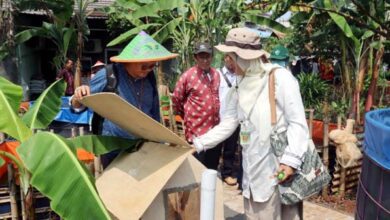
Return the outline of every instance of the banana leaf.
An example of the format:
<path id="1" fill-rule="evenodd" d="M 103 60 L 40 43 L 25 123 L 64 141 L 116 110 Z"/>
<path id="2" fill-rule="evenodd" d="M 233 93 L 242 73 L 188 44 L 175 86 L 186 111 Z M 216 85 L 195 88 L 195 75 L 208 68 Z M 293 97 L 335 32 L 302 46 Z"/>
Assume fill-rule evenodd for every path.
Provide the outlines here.
<path id="1" fill-rule="evenodd" d="M 137 34 L 142 30 L 149 29 L 147 28 L 154 26 L 158 26 L 162 24 L 154 23 L 150 23 L 152 24 L 147 24 L 136 27 L 122 34 L 107 44 L 107 47 L 110 47 L 124 42 L 129 40 L 132 37 Z"/>
<path id="2" fill-rule="evenodd" d="M 139 8 L 131 14 L 134 19 L 146 17 L 158 17 L 158 13 L 159 11 L 170 10 L 181 7 L 181 6 L 185 4 L 183 0 L 158 0 L 149 4 L 143 5 L 143 6 Z"/>
<path id="3" fill-rule="evenodd" d="M 66 85 L 63 79 L 59 79 L 48 87 L 40 96 L 35 102 L 31 109 L 24 115 L 22 119 L 26 125 L 32 129 L 44 129 L 50 124 L 57 114 L 59 112 L 62 102 L 61 98 L 65 91 Z"/>
<path id="4" fill-rule="evenodd" d="M 260 16 L 255 14 L 247 13 L 243 15 L 247 20 L 253 22 L 253 23 L 266 26 L 274 30 L 284 33 L 289 33 L 290 31 L 290 29 L 284 26 L 278 22 L 266 17 Z"/>
<path id="5" fill-rule="evenodd" d="M 2 77 L 0 77 L 0 89 L 3 93 L 8 101 L 9 104 L 14 112 L 17 113 L 19 109 L 20 103 L 22 99 L 22 95 L 23 91 L 21 86 L 14 84 L 6 79 Z"/>
<path id="6" fill-rule="evenodd" d="M 17 151 L 26 168 L 31 174 L 31 178 L 30 183 L 43 194 L 49 198 L 51 202 L 51 208 L 64 219 L 110 219 L 109 214 L 102 202 L 96 190 L 93 177 L 79 161 L 77 158 L 75 148 L 72 143 L 57 135 L 49 132 L 39 132 L 31 137 L 28 141 L 22 143 Z"/>
<path id="7" fill-rule="evenodd" d="M 163 43 L 176 28 L 180 23 L 180 22 L 183 18 L 182 17 L 178 17 L 178 18 L 173 19 L 167 23 L 162 27 L 154 33 L 153 33 L 152 37 L 158 42 Z"/>
<path id="8" fill-rule="evenodd" d="M 3 90 L 0 90 L 0 110 L 1 114 L 0 121 L 0 131 L 9 135 L 17 140 L 22 142 L 26 140 L 30 137 L 32 133 L 31 131 L 23 122 L 18 116 L 11 105 L 6 96 L 3 92 Z"/>
<path id="9" fill-rule="evenodd" d="M 121 149 L 128 151 L 132 151 L 136 149 L 143 140 L 133 140 L 116 137 L 111 136 L 89 135 L 81 136 L 67 139 L 72 143 L 72 145 L 78 147 L 76 148 L 81 148 L 96 155 L 104 154 L 114 150 Z"/>
<path id="10" fill-rule="evenodd" d="M 1 157 L 0 158 L 0 166 L 3 166 L 5 164 L 5 160 Z"/>

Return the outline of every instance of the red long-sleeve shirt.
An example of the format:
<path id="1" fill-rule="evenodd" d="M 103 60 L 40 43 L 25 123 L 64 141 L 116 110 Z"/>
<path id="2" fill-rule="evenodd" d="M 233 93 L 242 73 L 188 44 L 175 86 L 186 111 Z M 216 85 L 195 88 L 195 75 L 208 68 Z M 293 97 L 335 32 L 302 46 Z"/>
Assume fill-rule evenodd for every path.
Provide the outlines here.
<path id="1" fill-rule="evenodd" d="M 210 73 L 206 73 L 201 69 L 195 66 L 183 73 L 176 85 L 172 99 L 175 112 L 181 116 L 184 120 L 185 130 L 185 135 L 188 142 L 192 142 L 193 136 L 199 136 L 205 133 L 219 123 L 219 111 L 220 105 L 218 89 L 219 89 L 220 78 L 218 73 L 214 68 L 210 68 Z"/>

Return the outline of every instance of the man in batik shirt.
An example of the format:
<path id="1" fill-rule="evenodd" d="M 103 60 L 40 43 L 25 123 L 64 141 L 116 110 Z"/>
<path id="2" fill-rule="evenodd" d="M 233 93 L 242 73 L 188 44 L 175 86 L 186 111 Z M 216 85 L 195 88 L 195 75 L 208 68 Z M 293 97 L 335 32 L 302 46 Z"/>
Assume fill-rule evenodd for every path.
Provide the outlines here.
<path id="1" fill-rule="evenodd" d="M 185 135 L 188 142 L 192 144 L 193 137 L 199 136 L 205 133 L 219 123 L 219 110 L 220 106 L 219 95 L 219 88 L 220 78 L 218 73 L 215 69 L 211 67 L 212 55 L 212 48 L 210 44 L 206 43 L 198 43 L 195 45 L 194 56 L 196 65 L 192 67 L 182 74 L 175 88 L 172 99 L 175 112 L 184 119 L 185 131 Z M 208 168 L 211 169 L 217 169 L 221 152 L 221 146 L 216 147 L 195 156 Z"/>

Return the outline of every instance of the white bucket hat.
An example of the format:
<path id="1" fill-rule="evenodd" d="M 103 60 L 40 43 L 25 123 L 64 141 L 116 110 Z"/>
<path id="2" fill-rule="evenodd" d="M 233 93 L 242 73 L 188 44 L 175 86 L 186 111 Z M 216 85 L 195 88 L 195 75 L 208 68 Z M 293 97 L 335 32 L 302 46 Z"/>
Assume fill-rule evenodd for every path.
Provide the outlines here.
<path id="1" fill-rule="evenodd" d="M 226 38 L 225 43 L 215 46 L 216 49 L 222 52 L 227 53 L 233 52 L 243 59 L 248 60 L 256 59 L 262 57 L 260 56 L 265 56 L 269 59 L 270 54 L 261 48 L 262 47 L 259 34 L 252 30 L 244 27 L 245 28 L 234 28 L 229 31 Z"/>

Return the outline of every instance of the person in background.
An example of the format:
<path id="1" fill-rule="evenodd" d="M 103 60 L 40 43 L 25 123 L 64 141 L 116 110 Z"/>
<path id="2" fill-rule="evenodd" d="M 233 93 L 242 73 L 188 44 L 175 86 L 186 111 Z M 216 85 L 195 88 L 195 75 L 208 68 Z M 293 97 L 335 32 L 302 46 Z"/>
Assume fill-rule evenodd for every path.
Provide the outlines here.
<path id="1" fill-rule="evenodd" d="M 270 57 L 270 61 L 275 64 L 277 64 L 288 69 L 289 69 L 289 52 L 287 48 L 281 45 L 276 45 L 271 52 Z"/>
<path id="2" fill-rule="evenodd" d="M 91 67 L 91 80 L 96 74 L 96 73 L 106 66 L 105 63 L 104 63 L 99 60 L 92 66 Z"/>
<path id="3" fill-rule="evenodd" d="M 74 75 L 73 71 L 74 63 L 71 59 L 68 58 L 66 61 L 64 66 L 57 75 L 56 80 L 63 78 L 67 84 L 65 92 L 65 96 L 72 96 L 74 92 Z"/>
<path id="4" fill-rule="evenodd" d="M 194 138 L 193 143 L 198 153 L 213 148 L 228 137 L 240 126 L 240 143 L 242 147 L 243 167 L 243 187 L 244 207 L 246 219 L 251 220 L 267 219 L 274 220 L 295 220 L 302 219 L 301 204 L 287 205 L 282 204 L 278 185 L 286 183 L 290 178 L 294 178 L 295 171 L 300 168 L 304 158 L 304 154 L 308 148 L 309 133 L 298 82 L 289 70 L 268 62 L 268 52 L 262 49 L 259 35 L 255 32 L 248 28 L 234 28 L 229 31 L 224 44 L 216 46 L 218 50 L 225 53 L 232 58 L 235 66 L 235 73 L 240 76 L 238 85 L 230 94 L 226 108 L 226 112 L 220 123 L 204 134 Z M 280 140 L 280 145 L 272 145 L 272 136 L 274 140 Z M 281 157 L 277 156 L 275 152 L 281 149 Z M 274 139 L 279 136 L 284 139 Z M 269 83 L 274 83 L 271 88 Z M 270 77 L 272 72 L 274 78 Z"/>
<path id="5" fill-rule="evenodd" d="M 194 137 L 201 135 L 205 133 L 219 123 L 219 114 L 220 104 L 218 91 L 219 89 L 220 78 L 218 73 L 215 69 L 211 67 L 212 55 L 212 48 L 210 44 L 205 42 L 195 43 L 194 54 L 196 65 L 192 67 L 182 74 L 175 87 L 172 98 L 174 112 L 179 115 L 184 119 L 186 141 L 192 143 Z M 221 153 L 221 144 L 217 147 L 195 155 L 207 168 L 217 170 Z"/>
<path id="6" fill-rule="evenodd" d="M 241 163 L 241 152 L 240 147 L 238 142 L 239 128 L 237 128 L 232 135 L 222 142 L 223 151 L 222 152 L 223 162 L 220 168 L 222 177 L 225 183 L 232 186 L 237 184 L 237 179 L 241 180 L 242 172 L 242 166 L 239 162 L 239 167 L 235 166 L 236 159 L 238 159 Z M 235 88 L 237 85 L 237 76 L 235 73 L 235 67 L 232 59 L 228 55 L 224 55 L 224 66 L 220 69 L 218 71 L 220 75 L 219 98 L 220 98 L 220 118 L 222 119 L 224 116 L 227 103 L 227 96 L 230 90 Z M 236 158 L 236 152 L 239 151 L 239 158 Z"/>
<path id="7" fill-rule="evenodd" d="M 111 57 L 110 60 L 114 63 L 112 67 L 117 82 L 116 89 L 117 94 L 129 103 L 137 108 L 156 121 L 160 122 L 159 101 L 155 76 L 153 71 L 156 66 L 158 61 L 168 60 L 176 57 L 177 55 L 170 52 L 146 33 L 141 31 L 124 49 L 118 56 Z M 89 86 L 85 85 L 76 88 L 75 93 L 70 102 L 76 111 L 83 111 L 83 107 L 79 100 L 88 95 L 105 91 L 108 83 L 106 68 L 102 68 L 92 79 Z M 105 119 L 102 126 L 102 135 L 115 136 L 123 138 L 133 139 L 136 138 L 112 122 Z M 102 162 L 104 168 L 119 154 L 119 150 L 102 156 Z M 113 106 L 107 106 L 108 109 Z"/>

